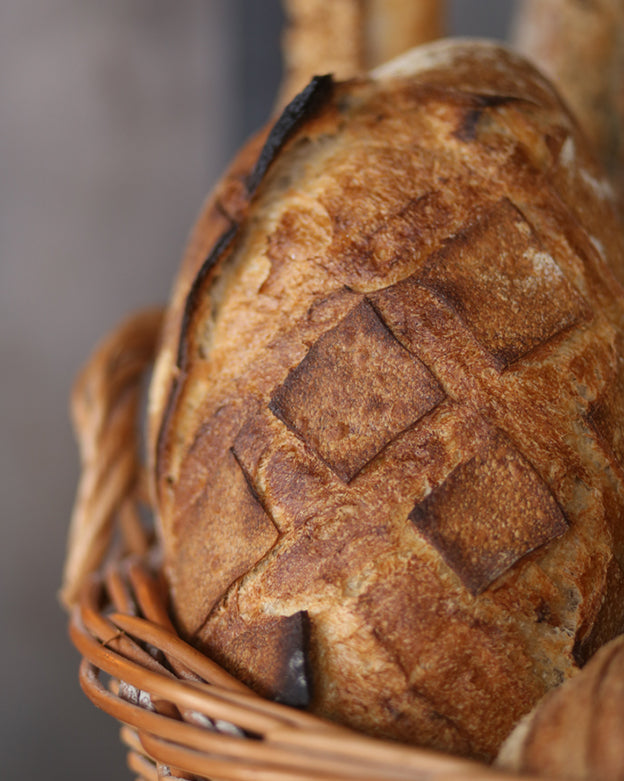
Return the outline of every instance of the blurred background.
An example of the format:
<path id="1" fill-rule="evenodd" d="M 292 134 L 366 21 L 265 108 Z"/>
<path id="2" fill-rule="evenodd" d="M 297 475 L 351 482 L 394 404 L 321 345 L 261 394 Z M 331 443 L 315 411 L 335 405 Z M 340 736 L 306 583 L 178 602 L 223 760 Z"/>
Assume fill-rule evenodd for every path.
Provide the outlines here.
<path id="1" fill-rule="evenodd" d="M 0 744 L 2 776 L 23 779 L 130 779 L 116 723 L 89 703 L 77 683 L 78 656 L 66 636 L 66 618 L 57 601 L 68 524 L 78 472 L 78 460 L 66 408 L 73 377 L 98 340 L 127 314 L 142 306 L 165 302 L 187 234 L 204 197 L 239 144 L 269 117 L 280 77 L 279 38 L 282 18 L 279 0 L 2 0 L 0 12 L 0 343 L 1 384 L 0 493 L 2 504 L 0 579 L 2 698 Z M 510 0 L 456 0 L 448 3 L 450 32 L 504 39 L 511 8 Z"/>

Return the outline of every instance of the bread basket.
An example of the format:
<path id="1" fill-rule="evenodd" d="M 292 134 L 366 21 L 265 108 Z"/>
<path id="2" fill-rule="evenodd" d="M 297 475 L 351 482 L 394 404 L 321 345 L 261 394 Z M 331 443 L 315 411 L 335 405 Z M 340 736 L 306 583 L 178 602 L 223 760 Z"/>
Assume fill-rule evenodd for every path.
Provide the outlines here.
<path id="1" fill-rule="evenodd" d="M 124 323 L 100 345 L 78 379 L 72 399 L 74 421 L 84 465 L 71 530 L 63 600 L 71 609 L 70 630 L 72 641 L 82 656 L 80 684 L 92 702 L 122 723 L 121 737 L 128 750 L 128 765 L 139 779 L 163 778 L 296 781 L 340 779 L 415 779 L 522 778 L 513 774 L 472 761 L 365 736 L 302 711 L 264 699 L 181 639 L 172 623 L 141 456 L 140 427 L 144 382 L 155 358 L 162 319 L 160 311 L 152 310 L 140 313 Z M 346 70 L 362 68 L 357 52 Z M 287 83 L 283 91 L 287 96 L 293 89 Z"/>

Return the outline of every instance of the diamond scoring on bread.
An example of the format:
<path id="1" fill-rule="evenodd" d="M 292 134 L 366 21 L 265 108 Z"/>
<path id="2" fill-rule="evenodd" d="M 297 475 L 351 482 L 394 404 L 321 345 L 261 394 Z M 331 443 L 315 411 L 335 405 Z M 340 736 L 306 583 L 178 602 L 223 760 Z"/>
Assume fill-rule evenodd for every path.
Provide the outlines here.
<path id="1" fill-rule="evenodd" d="M 559 506 L 546 485 L 532 467 L 501 434 L 496 434 L 483 450 L 455 469 L 441 485 L 435 487 L 424 500 L 416 505 L 408 517 L 430 542 L 473 594 L 479 594 L 527 554 L 563 534 L 567 529 L 567 523 Z"/>
<path id="2" fill-rule="evenodd" d="M 302 362 L 290 372 L 284 383 L 275 391 L 270 403 L 270 409 L 301 437 L 344 481 L 348 482 L 396 435 L 413 424 L 443 399 L 445 394 L 431 373 L 417 357 L 412 355 L 398 342 L 365 299 L 339 324 L 321 337 L 312 347 Z"/>
<path id="3" fill-rule="evenodd" d="M 468 325 L 499 367 L 503 368 L 534 348 L 587 317 L 588 311 L 581 298 L 567 280 L 550 254 L 546 252 L 529 224 L 517 208 L 508 199 L 503 199 L 480 220 L 461 231 L 441 250 L 430 257 L 416 276 L 418 282 L 449 304 Z"/>

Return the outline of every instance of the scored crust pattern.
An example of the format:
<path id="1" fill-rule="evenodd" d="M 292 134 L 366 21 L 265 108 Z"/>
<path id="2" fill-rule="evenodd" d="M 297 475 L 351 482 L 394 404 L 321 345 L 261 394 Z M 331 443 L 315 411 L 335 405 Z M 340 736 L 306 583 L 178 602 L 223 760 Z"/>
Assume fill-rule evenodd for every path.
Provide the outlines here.
<path id="1" fill-rule="evenodd" d="M 440 380 L 417 352 L 415 341 L 396 335 L 385 319 L 387 305 L 399 306 L 405 319 L 421 317 L 409 307 L 415 287 L 428 290 L 466 326 L 499 373 L 532 350 L 587 319 L 588 307 L 553 259 L 541 245 L 531 225 L 512 202 L 502 199 L 490 212 L 453 237 L 412 276 L 365 298 L 337 325 L 321 336 L 273 394 L 268 408 L 343 481 L 349 484 L 380 452 L 405 431 L 415 427 L 448 396 Z M 409 516 L 418 532 L 433 546 L 470 592 L 478 595 L 525 555 L 561 535 L 567 528 L 566 518 L 543 478 L 508 439 L 484 420 L 492 435 L 413 508 Z"/>
<path id="2" fill-rule="evenodd" d="M 500 369 L 505 367 L 539 345 L 582 320 L 588 312 L 585 304 L 565 277 L 553 258 L 542 246 L 530 225 L 519 210 L 508 199 L 503 199 L 484 217 L 459 234 L 445 247 L 431 256 L 416 277 L 418 283 L 432 292 L 455 310 Z"/>
<path id="3" fill-rule="evenodd" d="M 479 594 L 522 557 L 560 535 L 567 529 L 567 523 L 558 504 L 540 476 L 512 445 L 499 432 L 488 445 L 486 449 L 458 467 L 420 503 L 416 504 L 409 517 L 422 534 L 435 547 L 472 594 Z"/>
<path id="4" fill-rule="evenodd" d="M 228 449 L 211 461 L 212 471 L 203 489 L 193 503 L 183 512 L 190 529 L 180 544 L 179 556 L 182 564 L 177 588 L 180 594 L 197 595 L 195 572 L 210 571 L 202 584 L 201 597 L 194 616 L 190 613 L 189 627 L 201 621 L 231 584 L 265 556 L 278 539 L 278 531 L 272 519 L 259 501 L 233 453 Z M 223 526 L 229 530 L 227 535 L 218 533 Z"/>
<path id="5" fill-rule="evenodd" d="M 434 408 L 445 396 L 440 386 L 426 366 L 399 343 L 373 309 L 370 303 L 364 300 L 334 328 L 321 337 L 273 395 L 269 408 L 280 418 L 324 460 L 343 481 L 348 482 L 394 437 Z"/>

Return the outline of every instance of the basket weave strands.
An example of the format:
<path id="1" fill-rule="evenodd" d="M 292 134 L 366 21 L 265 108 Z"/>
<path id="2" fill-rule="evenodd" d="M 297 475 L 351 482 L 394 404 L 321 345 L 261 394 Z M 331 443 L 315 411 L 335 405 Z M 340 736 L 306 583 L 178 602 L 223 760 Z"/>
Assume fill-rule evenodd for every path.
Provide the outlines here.
<path id="1" fill-rule="evenodd" d="M 72 405 L 84 465 L 74 514 L 62 597 L 71 610 L 70 635 L 82 658 L 79 681 L 90 700 L 122 723 L 121 737 L 128 750 L 128 765 L 138 778 L 149 780 L 161 778 L 208 779 L 215 781 L 365 781 L 469 779 L 521 779 L 470 761 L 364 736 L 304 712 L 264 700 L 178 636 L 167 612 L 167 589 L 159 568 L 157 544 L 145 512 L 147 505 L 136 434 L 143 379 L 153 360 L 161 314 L 153 311 L 140 314 L 121 326 L 98 348 L 76 384 Z"/>

